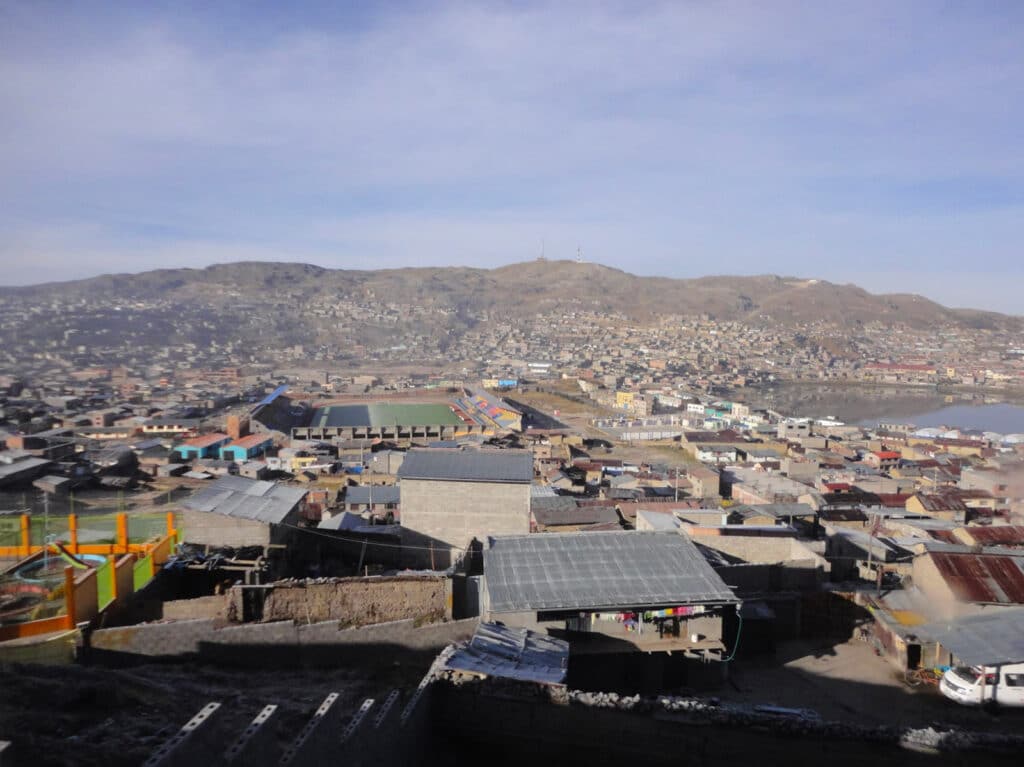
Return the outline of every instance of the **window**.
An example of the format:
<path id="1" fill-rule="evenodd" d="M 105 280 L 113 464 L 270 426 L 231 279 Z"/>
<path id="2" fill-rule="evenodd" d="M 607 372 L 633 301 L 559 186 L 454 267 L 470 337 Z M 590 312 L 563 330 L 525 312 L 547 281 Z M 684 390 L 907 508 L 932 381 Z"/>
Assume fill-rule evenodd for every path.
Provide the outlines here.
<path id="1" fill-rule="evenodd" d="M 972 668 L 968 667 L 958 667 L 954 669 L 954 674 L 962 681 L 972 685 L 979 679 L 980 674 Z"/>
<path id="2" fill-rule="evenodd" d="M 1009 687 L 1024 687 L 1024 673 L 1004 673 L 1004 684 Z"/>

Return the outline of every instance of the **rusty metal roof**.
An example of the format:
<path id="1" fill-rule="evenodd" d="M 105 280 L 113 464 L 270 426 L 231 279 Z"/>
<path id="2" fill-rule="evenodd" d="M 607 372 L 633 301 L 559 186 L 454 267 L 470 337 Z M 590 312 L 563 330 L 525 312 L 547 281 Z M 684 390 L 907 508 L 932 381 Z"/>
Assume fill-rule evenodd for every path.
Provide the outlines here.
<path id="1" fill-rule="evenodd" d="M 1024 545 L 1024 525 L 1000 525 L 991 527 L 973 526 L 963 529 L 977 543 L 986 546 L 1008 545 L 1009 546 Z"/>
<path id="2" fill-rule="evenodd" d="M 1011 604 L 1024 604 L 1024 557 L 962 553 L 946 553 L 932 552 L 931 556 L 939 572 L 959 600 L 971 602 Z"/>

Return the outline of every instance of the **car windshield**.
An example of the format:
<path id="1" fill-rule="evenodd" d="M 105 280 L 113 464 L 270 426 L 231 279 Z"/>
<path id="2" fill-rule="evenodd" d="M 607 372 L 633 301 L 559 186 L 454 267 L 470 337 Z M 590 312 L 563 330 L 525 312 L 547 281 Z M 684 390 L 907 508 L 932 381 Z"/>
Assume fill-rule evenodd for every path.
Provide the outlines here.
<path id="1" fill-rule="evenodd" d="M 970 667 L 956 667 L 954 670 L 954 674 L 962 680 L 970 684 L 974 684 L 979 679 L 980 675 L 976 670 Z"/>

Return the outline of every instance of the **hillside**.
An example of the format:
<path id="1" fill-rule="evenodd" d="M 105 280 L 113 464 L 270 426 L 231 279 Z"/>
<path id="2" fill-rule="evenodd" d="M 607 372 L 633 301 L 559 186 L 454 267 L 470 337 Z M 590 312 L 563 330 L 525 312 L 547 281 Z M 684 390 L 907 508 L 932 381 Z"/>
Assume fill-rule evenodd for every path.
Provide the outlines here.
<path id="1" fill-rule="evenodd" d="M 525 351 L 527 337 L 548 349 L 547 328 L 573 314 L 600 314 L 610 322 L 641 326 L 658 323 L 667 316 L 739 321 L 760 328 L 786 329 L 842 358 L 863 341 L 865 325 L 880 321 L 888 328 L 991 328 L 1020 331 L 1022 319 L 978 311 L 948 309 L 916 295 L 873 295 L 855 286 L 778 276 L 713 277 L 685 280 L 636 276 L 600 265 L 545 261 L 512 265 L 496 269 L 424 268 L 369 271 L 327 269 L 303 264 L 254 262 L 218 265 L 203 269 L 172 269 L 0 290 L 0 372 L 45 371 L 55 365 L 67 370 L 98 365 L 198 367 L 286 360 L 354 364 L 369 360 L 393 364 L 473 366 L 490 355 Z M 600 345 L 601 330 L 581 343 Z M 576 323 L 569 321 L 561 332 L 577 332 Z"/>
<path id="2" fill-rule="evenodd" d="M 600 265 L 565 261 L 533 261 L 489 270 L 464 268 L 413 268 L 370 271 L 326 269 L 308 264 L 245 262 L 217 265 L 204 269 L 171 269 L 132 274 L 107 275 L 85 280 L 0 289 L 0 297 L 63 302 L 90 301 L 102 297 L 133 301 L 152 301 L 213 306 L 249 300 L 294 303 L 297 312 L 306 301 L 334 296 L 341 301 L 380 302 L 475 313 L 485 310 L 496 316 L 528 316 L 538 312 L 585 310 L 622 314 L 640 321 L 666 314 L 712 317 L 716 319 L 790 324 L 823 321 L 842 327 L 877 321 L 910 326 L 1019 327 L 1022 319 L 990 312 L 947 308 L 920 296 L 903 294 L 875 295 L 853 285 L 839 285 L 823 281 L 774 276 L 713 276 L 691 279 L 641 277 Z"/>

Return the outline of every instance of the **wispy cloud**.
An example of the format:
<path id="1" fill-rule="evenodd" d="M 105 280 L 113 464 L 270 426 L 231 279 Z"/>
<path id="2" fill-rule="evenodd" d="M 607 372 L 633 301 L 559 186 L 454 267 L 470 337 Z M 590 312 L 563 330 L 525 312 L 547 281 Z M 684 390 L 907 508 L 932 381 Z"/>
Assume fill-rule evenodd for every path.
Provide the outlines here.
<path id="1" fill-rule="evenodd" d="M 381 7 L 373 11 L 328 7 L 251 6 L 249 15 L 198 5 L 188 12 L 146 4 L 130 11 L 24 3 L 0 9 L 0 250 L 9 283 L 118 270 L 205 263 L 239 257 L 303 259 L 334 266 L 467 263 L 490 265 L 531 257 L 545 238 L 549 255 L 571 257 L 579 243 L 594 260 L 649 274 L 776 272 L 854 279 L 857 272 L 892 273 L 898 290 L 915 290 L 914 273 L 927 271 L 933 296 L 959 303 L 934 275 L 962 272 L 965 261 L 982 273 L 1020 272 L 1016 250 L 1024 230 L 1024 153 L 1019 128 L 1024 107 L 1014 96 L 1024 73 L 1019 43 L 1024 12 L 1014 3 L 949 8 L 932 3 L 659 3 L 457 4 Z M 1005 310 L 1024 311 L 1009 290 L 999 287 L 987 300 Z"/>

